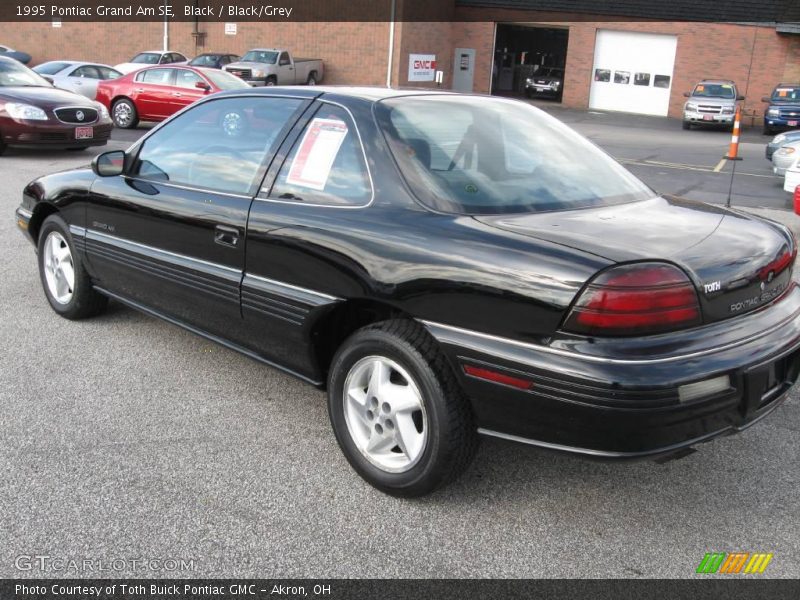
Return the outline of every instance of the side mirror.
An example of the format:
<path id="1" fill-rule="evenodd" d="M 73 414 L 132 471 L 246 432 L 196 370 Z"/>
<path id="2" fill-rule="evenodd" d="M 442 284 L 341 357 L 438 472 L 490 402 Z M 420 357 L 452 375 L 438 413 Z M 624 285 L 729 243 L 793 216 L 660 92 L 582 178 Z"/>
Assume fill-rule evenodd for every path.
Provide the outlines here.
<path id="1" fill-rule="evenodd" d="M 745 96 L 743 95 L 738 95 L 736 98 L 737 101 L 741 101 L 745 100 Z"/>
<path id="2" fill-rule="evenodd" d="M 763 96 L 765 97 L 762 97 L 762 102 L 768 103 L 771 102 L 771 98 L 767 96 Z"/>
<path id="3" fill-rule="evenodd" d="M 125 151 L 117 150 L 103 153 L 96 156 L 93 160 L 91 164 L 92 169 L 95 174 L 101 177 L 109 177 L 121 175 L 124 171 L 125 157 Z"/>
<path id="4" fill-rule="evenodd" d="M 688 92 L 684 92 L 683 95 L 683 96 L 688 98 L 689 97 L 692 95 Z"/>
<path id="5" fill-rule="evenodd" d="M 205 82 L 199 81 L 195 83 L 195 88 L 205 90 L 203 91 L 208 92 L 211 90 L 211 86 L 207 83 Z"/>

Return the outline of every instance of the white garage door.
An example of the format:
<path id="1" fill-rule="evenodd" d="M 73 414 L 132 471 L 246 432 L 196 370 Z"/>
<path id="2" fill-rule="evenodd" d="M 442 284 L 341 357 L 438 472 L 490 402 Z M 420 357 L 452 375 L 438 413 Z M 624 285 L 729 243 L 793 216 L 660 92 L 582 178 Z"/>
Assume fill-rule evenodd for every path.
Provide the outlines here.
<path id="1" fill-rule="evenodd" d="M 664 116 L 668 113 L 670 91 L 678 37 L 669 35 L 603 30 L 597 31 L 589 106 L 593 109 L 619 111 Z"/>

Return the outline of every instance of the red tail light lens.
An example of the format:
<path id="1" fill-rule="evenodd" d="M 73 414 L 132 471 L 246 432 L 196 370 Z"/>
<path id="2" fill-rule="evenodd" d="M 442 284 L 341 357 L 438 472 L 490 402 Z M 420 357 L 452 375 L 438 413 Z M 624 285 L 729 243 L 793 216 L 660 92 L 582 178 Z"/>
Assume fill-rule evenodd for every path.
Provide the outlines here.
<path id="1" fill-rule="evenodd" d="M 627 336 L 659 333 L 692 327 L 701 323 L 701 313 L 695 288 L 685 273 L 673 265 L 658 263 L 637 263 L 613 268 L 600 274 L 587 287 L 574 305 L 565 322 L 564 329 L 571 332 L 601 336 Z"/>

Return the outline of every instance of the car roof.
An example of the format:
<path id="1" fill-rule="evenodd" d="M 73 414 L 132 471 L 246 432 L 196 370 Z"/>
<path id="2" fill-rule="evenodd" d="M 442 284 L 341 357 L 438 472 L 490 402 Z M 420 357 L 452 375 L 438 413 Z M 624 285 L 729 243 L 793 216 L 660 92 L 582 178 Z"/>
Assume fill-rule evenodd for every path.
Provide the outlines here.
<path id="1" fill-rule="evenodd" d="M 800 87 L 800 83 L 780 83 L 775 87 Z"/>
<path id="2" fill-rule="evenodd" d="M 367 100 L 377 101 L 389 98 L 398 97 L 420 95 L 454 95 L 454 92 L 443 90 L 427 88 L 391 88 L 375 86 L 354 86 L 318 85 L 312 87 L 317 93 L 313 95 L 328 94 L 356 98 Z M 302 91 L 309 90 L 309 86 L 279 86 L 285 89 L 296 91 Z M 257 88 L 264 93 L 269 93 L 270 89 L 277 89 L 276 88 Z"/>
<path id="3" fill-rule="evenodd" d="M 699 84 L 730 84 L 735 85 L 735 82 L 733 80 L 715 79 L 704 79 L 699 82 Z"/>

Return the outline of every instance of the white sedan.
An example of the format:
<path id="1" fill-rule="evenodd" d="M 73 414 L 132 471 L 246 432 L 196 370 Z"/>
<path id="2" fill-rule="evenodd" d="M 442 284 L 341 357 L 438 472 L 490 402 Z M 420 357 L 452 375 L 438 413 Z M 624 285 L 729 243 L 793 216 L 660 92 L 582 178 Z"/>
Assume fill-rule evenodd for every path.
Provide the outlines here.
<path id="1" fill-rule="evenodd" d="M 800 185 L 800 157 L 794 159 L 794 161 L 791 166 L 786 169 L 784 181 L 784 190 L 790 193 L 794 193 L 796 188 Z M 795 153 L 800 155 L 800 152 Z"/>
<path id="2" fill-rule="evenodd" d="M 160 51 L 155 50 L 142 52 L 138 54 L 128 62 L 117 64 L 114 68 L 125 74 L 150 66 L 168 64 L 186 64 L 188 61 L 187 57 L 178 52 L 170 51 Z"/>
<path id="3" fill-rule="evenodd" d="M 96 95 L 98 81 L 113 79 L 123 76 L 121 72 L 107 65 L 102 64 L 74 61 L 50 61 L 36 66 L 33 70 L 53 83 L 56 87 L 77 93 L 94 100 Z"/>
<path id="4" fill-rule="evenodd" d="M 772 157 L 773 173 L 779 176 L 784 176 L 786 171 L 794 162 L 800 154 L 800 140 L 786 143 L 781 146 L 773 153 Z"/>

